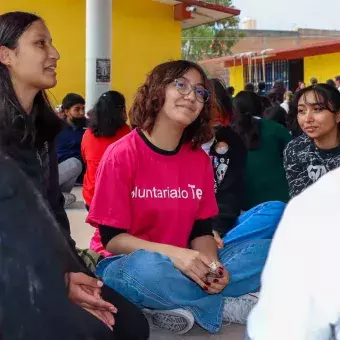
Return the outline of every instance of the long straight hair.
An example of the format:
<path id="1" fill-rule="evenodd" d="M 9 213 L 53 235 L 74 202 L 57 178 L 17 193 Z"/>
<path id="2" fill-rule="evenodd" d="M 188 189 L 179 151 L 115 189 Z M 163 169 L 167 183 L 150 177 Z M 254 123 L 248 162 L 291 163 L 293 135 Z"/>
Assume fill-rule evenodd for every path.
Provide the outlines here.
<path id="1" fill-rule="evenodd" d="M 62 128 L 63 123 L 56 115 L 50 103 L 46 94 L 43 90 L 39 91 L 34 100 L 31 117 L 24 111 L 15 92 L 7 66 L 0 62 L 0 144 L 4 145 L 16 142 L 22 142 L 28 139 L 36 142 L 41 141 L 47 141 L 53 139 Z M 34 14 L 23 12 L 11 12 L 0 15 L 0 46 L 4 46 L 12 50 L 16 50 L 20 38 L 25 31 L 36 21 L 43 21 L 40 17 Z"/>
<path id="2" fill-rule="evenodd" d="M 240 91 L 234 99 L 234 118 L 232 124 L 233 129 L 240 135 L 244 142 L 248 150 L 254 150 L 259 148 L 261 139 L 260 132 L 260 126 L 259 119 L 253 117 L 262 117 L 262 104 L 260 96 L 253 92 L 247 91 Z"/>
<path id="3" fill-rule="evenodd" d="M 126 106 L 125 97 L 120 92 L 116 91 L 108 91 L 102 95 L 89 113 L 89 127 L 92 131 L 96 137 L 113 137 L 126 123 L 127 118 L 126 113 Z"/>

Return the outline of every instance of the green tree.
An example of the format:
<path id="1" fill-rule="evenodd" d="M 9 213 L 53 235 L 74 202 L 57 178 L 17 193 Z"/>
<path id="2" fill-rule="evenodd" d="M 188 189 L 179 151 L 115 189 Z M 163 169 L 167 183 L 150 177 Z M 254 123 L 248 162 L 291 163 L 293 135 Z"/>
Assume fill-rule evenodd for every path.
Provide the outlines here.
<path id="1" fill-rule="evenodd" d="M 200 60 L 205 56 L 214 57 L 219 57 L 227 55 L 231 55 L 231 49 L 244 35 L 238 30 L 239 24 L 239 17 L 232 17 L 227 19 L 191 28 L 182 31 L 182 56 L 184 59 L 191 60 L 196 62 Z M 231 0 L 205 0 L 205 2 L 231 7 L 233 6 Z"/>

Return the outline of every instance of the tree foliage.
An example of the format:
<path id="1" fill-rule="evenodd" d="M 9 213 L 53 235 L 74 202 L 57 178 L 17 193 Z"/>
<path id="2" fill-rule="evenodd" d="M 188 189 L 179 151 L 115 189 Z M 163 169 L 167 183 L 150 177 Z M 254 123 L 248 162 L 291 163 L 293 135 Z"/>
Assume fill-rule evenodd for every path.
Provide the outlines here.
<path id="1" fill-rule="evenodd" d="M 182 56 L 184 59 L 191 60 L 196 62 L 200 60 L 205 56 L 212 58 L 215 57 L 219 57 L 231 54 L 231 49 L 244 35 L 238 30 L 239 24 L 239 17 L 232 17 L 227 19 L 183 30 L 182 33 Z M 231 0 L 205 0 L 205 2 L 215 4 L 232 7 L 232 3 Z"/>

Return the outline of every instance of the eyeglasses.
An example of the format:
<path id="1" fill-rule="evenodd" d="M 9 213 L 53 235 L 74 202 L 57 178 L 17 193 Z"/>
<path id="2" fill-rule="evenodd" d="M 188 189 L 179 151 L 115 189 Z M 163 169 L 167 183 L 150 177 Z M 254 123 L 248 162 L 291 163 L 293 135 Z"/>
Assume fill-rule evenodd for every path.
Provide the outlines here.
<path id="1" fill-rule="evenodd" d="M 178 92 L 183 95 L 187 95 L 194 91 L 197 102 L 204 103 L 208 101 L 210 96 L 210 92 L 203 87 L 205 86 L 199 85 L 194 85 L 196 86 L 191 85 L 189 81 L 185 78 L 179 78 L 174 80 L 174 83 Z"/>

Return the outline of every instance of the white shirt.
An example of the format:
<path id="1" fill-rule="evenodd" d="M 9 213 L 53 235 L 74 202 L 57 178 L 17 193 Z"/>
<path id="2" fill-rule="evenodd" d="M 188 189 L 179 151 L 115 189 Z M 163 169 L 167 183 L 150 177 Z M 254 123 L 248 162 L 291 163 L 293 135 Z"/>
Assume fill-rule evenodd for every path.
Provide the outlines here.
<path id="1" fill-rule="evenodd" d="M 286 210 L 274 238 L 262 277 L 262 288 L 258 305 L 253 310 L 248 321 L 248 332 L 251 340 L 329 340 L 331 332 L 330 325 L 338 323 L 340 316 L 340 168 L 327 174 L 291 201 Z"/>
<path id="2" fill-rule="evenodd" d="M 211 147 L 213 144 L 215 140 L 215 137 L 213 138 L 208 142 L 202 145 L 202 149 L 209 155 Z"/>
<path id="3" fill-rule="evenodd" d="M 286 99 L 282 104 L 279 105 L 284 109 L 285 109 L 286 112 L 289 113 L 289 103 Z"/>

